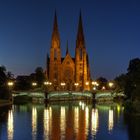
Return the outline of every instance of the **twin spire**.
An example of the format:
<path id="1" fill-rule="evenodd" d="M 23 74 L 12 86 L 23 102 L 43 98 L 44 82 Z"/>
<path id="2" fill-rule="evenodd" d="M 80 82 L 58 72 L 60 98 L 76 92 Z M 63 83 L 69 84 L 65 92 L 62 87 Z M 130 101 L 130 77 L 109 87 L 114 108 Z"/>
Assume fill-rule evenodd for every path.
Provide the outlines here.
<path id="1" fill-rule="evenodd" d="M 84 34 L 83 30 L 82 17 L 81 12 L 80 10 L 79 22 L 77 36 L 77 40 L 76 40 L 78 44 L 80 42 L 84 43 Z"/>
<path id="2" fill-rule="evenodd" d="M 76 42 L 77 46 L 76 44 L 77 48 L 79 45 L 77 45 L 82 43 L 84 47 L 85 46 L 84 35 L 83 29 L 82 18 L 81 12 L 80 10 L 79 20 L 78 29 Z M 59 30 L 58 30 L 57 15 L 55 10 L 54 20 L 53 29 L 52 37 L 52 41 L 55 40 L 60 41 Z M 67 43 L 67 47 L 66 54 L 68 53 L 68 41 Z"/>
<path id="3" fill-rule="evenodd" d="M 58 30 L 57 17 L 56 10 L 55 12 L 54 19 L 53 30 L 52 37 L 52 41 L 55 40 L 59 40 L 60 42 L 59 30 Z"/>

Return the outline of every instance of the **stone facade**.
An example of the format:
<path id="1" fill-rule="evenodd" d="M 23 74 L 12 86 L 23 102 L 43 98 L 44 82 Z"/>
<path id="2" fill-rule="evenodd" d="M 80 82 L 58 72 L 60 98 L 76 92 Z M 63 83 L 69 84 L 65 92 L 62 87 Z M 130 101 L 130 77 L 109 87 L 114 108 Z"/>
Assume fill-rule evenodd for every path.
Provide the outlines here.
<path id="1" fill-rule="evenodd" d="M 48 55 L 47 54 L 47 59 L 46 74 L 48 78 L 49 81 L 52 82 L 53 89 L 56 90 L 76 90 L 81 91 L 86 90 L 90 90 L 90 84 L 89 84 L 91 79 L 90 76 L 90 71 L 88 59 L 88 55 L 86 51 L 84 35 L 82 23 L 82 18 L 80 13 L 79 22 L 77 35 L 75 52 L 75 56 L 74 58 L 72 57 L 71 56 L 68 49 L 68 43 L 67 45 L 66 56 L 64 57 L 61 56 L 60 39 L 60 37 L 58 29 L 57 18 L 56 13 L 55 13 L 53 29 L 51 44 L 50 52 L 50 56 Z M 61 85 L 61 83 L 65 83 L 65 85 Z M 78 83 L 76 86 L 75 83 Z"/>

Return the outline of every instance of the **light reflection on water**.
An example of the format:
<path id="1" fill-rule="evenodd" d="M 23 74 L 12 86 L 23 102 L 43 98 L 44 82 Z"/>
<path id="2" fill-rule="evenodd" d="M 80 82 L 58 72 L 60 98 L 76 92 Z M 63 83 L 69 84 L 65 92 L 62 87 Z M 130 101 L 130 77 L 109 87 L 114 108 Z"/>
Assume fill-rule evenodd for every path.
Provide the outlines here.
<path id="1" fill-rule="evenodd" d="M 116 134 L 118 129 L 123 128 L 123 131 L 119 130 L 120 132 L 122 131 L 123 139 L 124 140 L 128 140 L 127 127 L 124 125 L 123 120 L 123 110 L 121 106 L 111 105 L 98 105 L 95 107 L 93 107 L 93 104 L 80 101 L 81 102 L 77 102 L 57 103 L 47 104 L 47 106 L 43 105 L 21 105 L 20 107 L 16 106 L 14 110 L 9 110 L 8 114 L 7 127 L 7 134 L 8 140 L 11 140 L 18 139 L 22 140 L 22 137 L 19 138 L 19 132 L 26 137 L 26 140 L 55 140 L 53 139 L 60 140 L 66 140 L 64 139 L 71 140 L 81 140 L 94 139 L 98 140 L 105 139 L 109 139 L 118 140 L 114 138 Z M 25 128 L 20 127 L 20 123 L 19 118 L 22 114 L 23 115 L 27 116 L 27 124 Z M 118 121 L 114 121 L 116 117 L 119 121 L 119 124 L 121 122 L 122 127 L 118 128 L 117 127 L 117 123 Z M 4 137 L 6 137 L 4 133 L 0 134 L 0 138 L 1 140 L 5 140 Z M 23 107 L 27 109 L 21 110 L 20 109 L 20 108 L 24 108 Z M 20 128 L 21 132 L 20 131 L 16 131 Z M 28 129 L 28 133 L 25 131 Z M 14 113 L 16 113 L 15 117 Z M 118 135 L 121 136 L 120 134 Z"/>
<path id="2" fill-rule="evenodd" d="M 80 108 L 76 107 L 74 109 L 74 130 L 76 134 L 78 134 L 79 126 L 79 109 Z M 76 137 L 77 137 L 77 136 L 76 135 Z"/>
<path id="3" fill-rule="evenodd" d="M 14 127 L 14 123 L 13 112 L 12 110 L 9 110 L 8 114 L 8 118 L 7 129 L 8 136 L 8 140 L 13 140 Z"/>
<path id="4" fill-rule="evenodd" d="M 60 115 L 60 129 L 61 133 L 60 131 L 61 135 L 60 134 L 61 138 L 61 139 L 65 139 L 65 135 L 66 125 L 66 109 L 63 105 L 60 110 L 61 110 Z"/>
<path id="5" fill-rule="evenodd" d="M 114 123 L 113 110 L 109 110 L 109 115 L 108 124 L 108 128 L 109 132 L 112 131 Z"/>
<path id="6" fill-rule="evenodd" d="M 92 128 L 92 135 L 95 136 L 98 130 L 99 120 L 98 113 L 98 109 L 92 109 L 92 122 L 91 120 Z"/>
<path id="7" fill-rule="evenodd" d="M 32 132 L 33 140 L 36 140 L 37 130 L 37 111 L 36 107 L 33 107 L 32 110 Z"/>
<path id="8" fill-rule="evenodd" d="M 52 123 L 51 125 L 52 117 L 52 111 L 51 107 L 46 109 L 45 107 L 44 112 L 44 120 L 43 118 L 44 122 L 44 139 L 49 139 L 49 137 L 51 136 L 51 132 L 52 128 L 51 127 Z"/>

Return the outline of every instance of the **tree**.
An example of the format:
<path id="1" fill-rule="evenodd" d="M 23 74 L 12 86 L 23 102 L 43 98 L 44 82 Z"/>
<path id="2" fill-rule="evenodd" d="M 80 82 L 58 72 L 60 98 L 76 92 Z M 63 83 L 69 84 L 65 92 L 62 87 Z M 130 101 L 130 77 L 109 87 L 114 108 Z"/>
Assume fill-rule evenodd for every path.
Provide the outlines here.
<path id="1" fill-rule="evenodd" d="M 128 99 L 135 100 L 137 99 L 140 100 L 140 60 L 139 58 L 135 58 L 135 59 L 130 60 L 129 65 L 127 71 L 129 71 L 125 74 L 120 75 L 120 76 L 115 78 L 115 83 L 116 81 L 117 87 L 118 89 L 116 90 L 123 90 L 125 94 L 126 94 Z"/>
<path id="2" fill-rule="evenodd" d="M 127 79 L 127 75 L 125 74 L 121 74 L 121 75 L 115 78 L 114 81 L 115 79 L 116 91 L 119 92 L 124 91 L 126 86 Z"/>
<path id="3" fill-rule="evenodd" d="M 3 99 L 9 99 L 10 95 L 7 85 L 7 79 L 8 79 L 6 74 L 6 70 L 5 66 L 0 66 L 0 98 Z"/>
<path id="4" fill-rule="evenodd" d="M 14 74 L 12 74 L 9 70 L 7 73 L 7 78 L 10 80 L 14 79 Z"/>
<path id="5" fill-rule="evenodd" d="M 99 78 L 95 80 L 99 83 L 99 87 L 97 88 L 102 89 L 103 85 L 106 89 L 107 88 L 107 84 L 108 80 L 107 79 L 103 77 L 99 77 Z"/>
<path id="6" fill-rule="evenodd" d="M 6 74 L 6 70 L 5 66 L 0 66 L 0 87 L 4 86 L 6 84 L 7 78 Z"/>
<path id="7" fill-rule="evenodd" d="M 41 86 L 44 82 L 46 78 L 45 75 L 44 71 L 43 73 L 43 68 L 41 67 L 37 67 L 35 70 L 35 74 L 36 82 L 37 82 L 39 87 L 41 87 Z"/>
<path id="8" fill-rule="evenodd" d="M 127 86 L 125 91 L 128 96 L 132 98 L 132 100 L 133 100 L 137 99 L 135 98 L 140 99 L 140 60 L 139 58 L 135 58 L 135 59 L 130 60 L 128 70 L 127 68 L 128 72 L 127 75 L 128 77 L 127 82 Z"/>

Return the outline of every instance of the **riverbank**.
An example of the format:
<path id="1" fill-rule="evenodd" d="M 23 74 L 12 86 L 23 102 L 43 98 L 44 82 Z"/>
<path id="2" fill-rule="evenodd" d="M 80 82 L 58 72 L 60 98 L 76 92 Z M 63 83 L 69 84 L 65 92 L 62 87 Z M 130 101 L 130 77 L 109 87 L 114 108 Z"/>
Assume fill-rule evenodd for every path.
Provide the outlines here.
<path id="1" fill-rule="evenodd" d="M 7 106 L 12 105 L 12 101 L 8 100 L 4 100 L 0 99 L 0 107 L 4 107 Z"/>
<path id="2" fill-rule="evenodd" d="M 133 116 L 140 116 L 140 101 L 138 100 L 133 101 L 129 100 L 126 100 L 124 103 L 125 111 L 126 114 Z"/>

